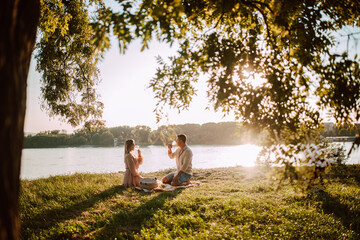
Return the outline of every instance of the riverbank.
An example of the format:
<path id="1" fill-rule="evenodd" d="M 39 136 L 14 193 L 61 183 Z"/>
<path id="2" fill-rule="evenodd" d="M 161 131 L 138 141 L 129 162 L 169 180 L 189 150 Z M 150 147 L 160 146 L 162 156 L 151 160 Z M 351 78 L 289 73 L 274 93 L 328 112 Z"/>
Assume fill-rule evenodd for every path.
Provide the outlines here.
<path id="1" fill-rule="evenodd" d="M 179 238 L 210 239 L 355 239 L 360 238 L 360 165 L 345 166 L 331 173 L 332 180 L 323 192 L 307 195 L 295 192 L 289 186 L 275 192 L 276 185 L 268 180 L 269 170 L 262 168 L 246 168 L 242 167 L 207 169 L 194 169 L 194 178 L 202 182 L 200 186 L 169 192 L 146 193 L 121 187 L 123 173 L 103 174 L 78 174 L 22 181 L 21 199 L 22 239 L 167 239 Z M 144 176 L 160 178 L 171 170 L 143 174 Z"/>

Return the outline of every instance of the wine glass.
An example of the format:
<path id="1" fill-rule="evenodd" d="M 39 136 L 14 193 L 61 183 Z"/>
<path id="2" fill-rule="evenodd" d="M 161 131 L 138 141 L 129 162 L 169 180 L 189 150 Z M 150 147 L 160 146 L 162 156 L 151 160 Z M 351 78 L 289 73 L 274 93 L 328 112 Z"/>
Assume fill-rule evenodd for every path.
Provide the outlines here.
<path id="1" fill-rule="evenodd" d="M 135 147 L 133 151 L 133 154 L 138 153 L 139 147 L 139 145 L 135 145 Z"/>
<path id="2" fill-rule="evenodd" d="M 171 148 L 175 146 L 176 146 L 176 141 L 172 141 L 172 142 L 168 144 L 171 145 Z"/>

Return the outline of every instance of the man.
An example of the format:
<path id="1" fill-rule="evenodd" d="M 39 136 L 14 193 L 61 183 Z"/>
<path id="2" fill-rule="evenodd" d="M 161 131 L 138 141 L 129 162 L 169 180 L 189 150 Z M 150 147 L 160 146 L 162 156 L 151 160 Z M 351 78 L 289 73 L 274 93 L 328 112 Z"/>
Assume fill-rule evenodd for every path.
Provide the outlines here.
<path id="1" fill-rule="evenodd" d="M 172 152 L 172 144 L 168 144 L 168 156 L 172 159 L 176 158 L 177 171 L 169 174 L 165 176 L 162 180 L 163 183 L 167 183 L 175 186 L 186 185 L 190 183 L 190 179 L 192 176 L 192 157 L 193 155 L 191 149 L 186 145 L 187 138 L 185 134 L 181 134 L 177 136 L 176 143 L 179 148 L 176 149 L 175 152 Z"/>

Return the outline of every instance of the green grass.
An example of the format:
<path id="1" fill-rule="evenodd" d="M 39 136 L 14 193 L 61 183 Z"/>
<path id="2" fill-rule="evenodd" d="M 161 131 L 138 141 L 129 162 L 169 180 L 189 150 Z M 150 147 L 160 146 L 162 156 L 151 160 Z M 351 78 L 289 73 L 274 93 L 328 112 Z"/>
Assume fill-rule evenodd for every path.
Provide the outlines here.
<path id="1" fill-rule="evenodd" d="M 21 235 L 23 239 L 192 239 L 360 239 L 360 166 L 339 171 L 352 171 L 348 178 L 336 178 L 336 173 L 331 175 L 333 179 L 322 193 L 306 194 L 294 191 L 291 187 L 284 187 L 277 192 L 275 183 L 267 182 L 267 169 L 234 167 L 236 168 L 202 169 L 195 169 L 194 173 L 195 179 L 201 181 L 200 186 L 168 192 L 147 193 L 121 187 L 123 174 L 78 174 L 67 176 L 59 176 L 30 181 L 23 181 L 20 201 L 22 225 Z M 164 171 L 142 175 L 160 178 L 170 171 Z"/>

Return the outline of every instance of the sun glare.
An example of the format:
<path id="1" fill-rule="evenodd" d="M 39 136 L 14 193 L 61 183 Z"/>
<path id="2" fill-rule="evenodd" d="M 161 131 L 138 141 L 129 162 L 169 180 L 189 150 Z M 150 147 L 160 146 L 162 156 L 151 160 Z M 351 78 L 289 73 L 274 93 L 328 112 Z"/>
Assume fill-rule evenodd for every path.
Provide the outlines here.
<path id="1" fill-rule="evenodd" d="M 245 145 L 231 146 L 227 147 L 226 151 L 222 151 L 221 156 L 222 164 L 229 165 L 227 166 L 232 166 L 237 165 L 245 167 L 252 167 L 256 165 L 256 160 L 261 148 L 260 146 L 249 144 L 243 144 Z M 230 161 L 227 163 L 223 162 L 225 161 Z"/>
<path id="2" fill-rule="evenodd" d="M 245 82 L 251 84 L 254 88 L 258 87 L 262 85 L 267 81 L 265 80 L 267 79 L 263 78 L 262 74 L 256 73 L 251 73 L 245 70 L 243 71 L 243 75 L 245 78 Z"/>
<path id="3" fill-rule="evenodd" d="M 240 70 L 238 67 L 235 67 L 235 70 L 233 75 L 233 79 L 241 84 L 249 84 L 254 88 L 260 87 L 261 86 L 266 83 L 266 79 L 264 77 L 262 73 L 258 73 L 254 71 L 251 70 L 248 66 L 244 66 L 245 69 Z"/>

